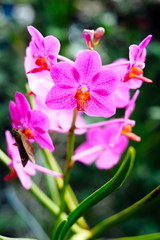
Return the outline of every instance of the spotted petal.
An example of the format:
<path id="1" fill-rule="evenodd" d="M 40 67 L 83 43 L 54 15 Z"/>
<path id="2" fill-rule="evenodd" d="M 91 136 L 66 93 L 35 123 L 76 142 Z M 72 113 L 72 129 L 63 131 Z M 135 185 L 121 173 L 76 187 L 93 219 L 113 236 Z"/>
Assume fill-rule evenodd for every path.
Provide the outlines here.
<path id="1" fill-rule="evenodd" d="M 100 67 L 102 66 L 101 58 L 99 54 L 95 51 L 85 50 L 81 52 L 80 52 L 76 59 L 75 64 L 76 69 L 77 69 L 80 74 L 81 78 L 81 83 L 86 84 L 90 83 L 89 82 L 96 73 L 100 71 Z"/>
<path id="2" fill-rule="evenodd" d="M 112 96 L 101 96 L 97 94 L 94 92 L 93 94 L 92 92 L 92 97 L 90 101 L 88 101 L 87 109 L 86 114 L 90 115 L 91 116 L 95 116 L 110 117 L 114 115 L 116 111 L 116 107 L 113 98 L 112 100 Z"/>
<path id="3" fill-rule="evenodd" d="M 78 86 L 78 83 L 80 78 L 79 74 L 75 68 L 74 69 L 73 64 L 61 62 L 52 67 L 51 72 L 51 76 L 56 84 L 57 85 L 60 87 L 65 88 L 74 88 Z"/>
<path id="4" fill-rule="evenodd" d="M 48 107 L 56 110 L 61 109 L 72 109 L 76 107 L 77 100 L 74 98 L 76 91 L 74 88 L 67 89 L 63 89 L 57 86 L 54 86 L 49 92 L 46 99 L 46 104 Z"/>

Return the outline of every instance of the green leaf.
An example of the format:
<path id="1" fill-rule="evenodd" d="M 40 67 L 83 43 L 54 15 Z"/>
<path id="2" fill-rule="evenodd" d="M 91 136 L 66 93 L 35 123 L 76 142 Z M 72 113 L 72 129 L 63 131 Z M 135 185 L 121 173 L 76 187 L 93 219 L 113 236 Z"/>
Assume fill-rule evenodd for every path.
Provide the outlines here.
<path id="1" fill-rule="evenodd" d="M 96 191 L 79 204 L 79 206 L 71 213 L 69 215 L 67 220 L 68 220 L 62 229 L 60 233 L 55 236 L 57 236 L 57 240 L 63 240 L 66 234 L 70 228 L 87 210 L 95 205 L 114 191 L 122 185 L 129 174 L 133 166 L 134 161 L 135 157 L 135 151 L 133 147 L 130 147 L 128 150 L 126 155 L 120 167 L 116 173 L 110 181 L 109 181 Z"/>
<path id="2" fill-rule="evenodd" d="M 137 214 L 138 214 L 150 207 L 158 201 L 160 200 L 160 186 L 157 186 L 157 187 L 144 197 L 127 208 L 112 216 L 104 220 L 91 229 L 91 236 L 88 238 L 86 239 L 95 239 L 99 236 L 104 232 L 116 225 L 123 222 Z"/>
<path id="3" fill-rule="evenodd" d="M 64 219 L 66 220 L 61 221 L 56 230 L 55 234 L 53 235 L 52 240 L 54 240 L 58 239 L 58 237 L 62 229 L 66 223 L 67 221 L 67 219 Z"/>
<path id="4" fill-rule="evenodd" d="M 11 239 L 16 240 L 37 240 L 39 239 L 27 238 L 11 238 L 5 237 L 0 235 L 0 240 L 13 240 Z"/>
<path id="5" fill-rule="evenodd" d="M 150 234 L 138 236 L 127 237 L 117 238 L 107 239 L 110 240 L 159 240 L 160 238 L 160 233 L 153 233 L 155 234 Z"/>

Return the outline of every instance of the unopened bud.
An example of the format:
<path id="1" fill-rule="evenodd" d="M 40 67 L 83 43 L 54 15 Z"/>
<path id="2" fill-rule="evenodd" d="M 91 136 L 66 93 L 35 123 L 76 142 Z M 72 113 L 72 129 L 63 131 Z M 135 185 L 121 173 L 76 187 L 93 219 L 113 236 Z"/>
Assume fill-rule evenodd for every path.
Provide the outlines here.
<path id="1" fill-rule="evenodd" d="M 101 39 L 105 32 L 105 29 L 102 27 L 97 28 L 94 32 L 94 36 L 96 39 L 96 41 Z"/>

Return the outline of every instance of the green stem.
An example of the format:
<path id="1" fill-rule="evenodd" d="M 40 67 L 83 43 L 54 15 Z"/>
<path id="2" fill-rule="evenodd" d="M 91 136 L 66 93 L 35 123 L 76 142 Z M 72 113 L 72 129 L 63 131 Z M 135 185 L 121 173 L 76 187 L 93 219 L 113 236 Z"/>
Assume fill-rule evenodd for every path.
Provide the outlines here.
<path id="1" fill-rule="evenodd" d="M 1 149 L 0 152 L 0 160 L 6 165 L 8 165 L 11 161 L 11 160 Z"/>
<path id="2" fill-rule="evenodd" d="M 37 239 L 33 238 L 35 239 L 31 238 L 11 238 L 5 237 L 0 235 L 0 240 L 39 240 Z"/>
<path id="3" fill-rule="evenodd" d="M 136 236 L 128 237 L 116 238 L 112 239 L 114 238 L 110 239 L 107 240 L 159 240 L 160 238 L 160 233 L 153 233 L 155 234 L 151 234 Z"/>
<path id="4" fill-rule="evenodd" d="M 79 204 L 77 199 L 71 187 L 68 184 L 64 198 L 70 212 L 72 212 L 78 205 Z M 45 149 L 42 149 L 43 153 L 45 157 L 46 161 L 48 164 L 51 170 L 61 173 L 62 173 L 62 171 L 59 165 L 54 157 L 52 153 Z M 89 229 L 88 228 L 88 226 L 84 218 L 82 216 L 78 221 L 79 225 L 83 228 Z M 62 189 L 63 185 L 63 179 L 61 178 L 55 178 L 55 180 L 57 184 L 59 189 Z"/>
<path id="5" fill-rule="evenodd" d="M 114 215 L 106 219 L 99 224 L 93 228 L 91 229 L 92 235 L 92 237 L 87 239 L 97 239 L 97 237 L 101 235 L 104 232 L 116 225 L 128 219 L 138 213 L 139 215 L 140 211 L 144 211 L 147 208 L 151 206 L 160 199 L 160 186 L 159 186 L 156 188 L 143 198 L 135 203 L 129 207 Z"/>
<path id="6" fill-rule="evenodd" d="M 43 192 L 34 182 L 32 182 L 32 186 L 31 186 L 30 190 L 34 196 L 36 196 L 37 199 L 51 212 L 55 215 L 58 215 L 59 211 L 59 207 Z"/>
<path id="7" fill-rule="evenodd" d="M 65 195 L 67 191 L 70 178 L 70 175 L 71 169 L 73 166 L 72 158 L 74 150 L 75 135 L 74 133 L 76 120 L 77 114 L 77 109 L 74 110 L 73 118 L 70 130 L 68 135 L 67 150 L 67 154 L 66 163 L 64 171 L 64 182 L 61 194 L 61 200 L 60 215 L 62 211 L 63 211 L 65 203 Z"/>
<path id="8" fill-rule="evenodd" d="M 30 190 L 35 197 L 52 213 L 54 214 L 52 215 L 58 216 L 59 214 L 59 207 L 53 202 L 52 201 L 37 185 L 33 182 L 32 183 L 32 188 L 31 186 Z M 75 232 L 88 232 L 88 230 L 85 230 L 81 228 L 76 224 L 72 227 L 72 230 Z M 61 222 L 62 221 L 67 218 L 67 214 L 63 213 L 62 213 L 60 217 Z"/>

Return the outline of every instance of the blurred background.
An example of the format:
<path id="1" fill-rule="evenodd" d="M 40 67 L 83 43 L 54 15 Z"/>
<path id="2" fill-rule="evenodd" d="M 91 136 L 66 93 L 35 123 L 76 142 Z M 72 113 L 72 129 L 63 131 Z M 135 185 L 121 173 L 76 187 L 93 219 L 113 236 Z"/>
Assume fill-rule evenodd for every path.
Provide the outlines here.
<path id="1" fill-rule="evenodd" d="M 25 86 L 27 82 L 24 72 L 23 62 L 25 54 L 25 50 L 30 40 L 26 27 L 31 24 L 38 29 L 44 36 L 49 35 L 53 35 L 59 39 L 61 43 L 61 54 L 73 59 L 76 53 L 81 49 L 86 49 L 85 43 L 81 37 L 83 29 L 95 29 L 100 26 L 104 27 L 106 32 L 97 49 L 102 57 L 104 65 L 120 57 L 128 58 L 128 46 L 134 43 L 138 44 L 149 34 L 153 34 L 153 39 L 147 48 L 148 52 L 145 71 L 145 76 L 153 80 L 153 84 L 143 84 L 140 95 L 137 101 L 137 105 L 132 117 L 137 123 L 134 129 L 135 133 L 141 136 L 142 140 L 140 143 L 129 143 L 137 149 L 136 160 L 134 169 L 123 187 L 101 202 L 86 213 L 86 219 L 91 227 L 105 218 L 127 207 L 148 193 L 159 184 L 160 180 L 160 62 L 160 0 L 154 0 L 65 0 L 30 0 L 24 1 L 0 0 L 0 130 L 0 148 L 5 151 L 6 147 L 4 136 L 4 131 L 11 128 L 8 110 L 8 104 L 11 99 L 13 100 L 15 92 L 19 91 L 25 94 L 26 90 Z M 45 230 L 50 237 L 50 233 L 54 219 L 52 215 L 37 202 L 37 200 L 31 197 L 31 193 L 24 190 L 20 185 L 18 179 L 5 183 L 2 178 L 8 173 L 8 169 L 0 162 L 0 235 L 15 237 L 36 237 L 41 240 L 48 240 L 44 232 Z M 119 237 L 153 233 L 160 231 L 160 211 L 159 204 L 146 211 L 146 212 L 127 221 L 104 234 L 101 240 L 111 237 Z M 108 171 L 97 170 L 94 165 L 87 167 L 77 162 L 72 172 L 71 183 L 80 201 L 91 193 L 112 177 L 119 165 Z M 53 137 L 58 150 L 66 141 L 64 136 L 60 135 Z M 35 179 L 41 186 L 45 188 L 45 184 L 40 174 Z M 56 155 L 63 160 L 65 152 L 60 155 L 57 149 Z M 82 137 L 77 137 L 77 145 L 86 138 Z"/>

